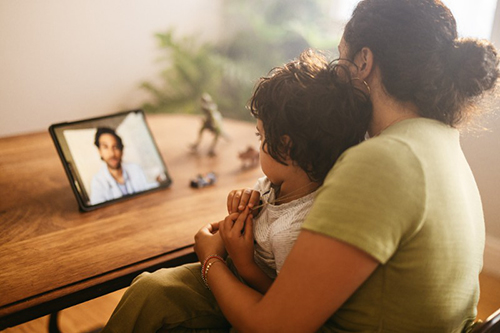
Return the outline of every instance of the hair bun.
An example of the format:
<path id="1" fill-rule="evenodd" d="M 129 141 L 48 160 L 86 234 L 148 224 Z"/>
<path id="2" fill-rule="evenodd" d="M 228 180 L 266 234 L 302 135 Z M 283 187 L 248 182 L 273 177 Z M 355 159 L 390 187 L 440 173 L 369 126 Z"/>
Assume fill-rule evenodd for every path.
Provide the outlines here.
<path id="1" fill-rule="evenodd" d="M 500 74 L 499 65 L 499 58 L 495 48 L 489 41 L 466 38 L 459 39 L 454 42 L 454 46 L 451 52 L 450 66 L 455 72 L 451 74 L 455 77 L 455 83 L 459 90 L 469 97 L 479 96 L 479 95 L 495 86 L 496 81 Z"/>

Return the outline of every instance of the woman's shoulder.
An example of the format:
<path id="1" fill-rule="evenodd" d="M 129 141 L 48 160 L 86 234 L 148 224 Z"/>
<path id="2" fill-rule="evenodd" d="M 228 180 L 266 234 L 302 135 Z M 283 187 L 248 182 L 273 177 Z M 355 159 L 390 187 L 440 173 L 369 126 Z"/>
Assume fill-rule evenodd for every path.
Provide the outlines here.
<path id="1" fill-rule="evenodd" d="M 435 142 L 454 142 L 458 140 L 458 131 L 438 121 L 424 118 L 415 118 L 402 121 L 392 126 L 385 130 L 379 135 L 369 139 L 349 149 L 339 158 L 339 162 L 353 162 L 382 164 L 386 165 L 390 163 L 401 164 L 414 164 L 415 160 L 419 160 L 425 157 L 428 151 L 433 147 Z"/>
<path id="2" fill-rule="evenodd" d="M 414 165 L 419 159 L 418 153 L 413 148 L 410 142 L 405 141 L 398 137 L 386 135 L 371 138 L 347 150 L 338 160 L 333 169 L 345 166 L 360 165 L 366 165 L 373 169 L 377 167 L 385 168 L 390 167 L 406 167 Z"/>

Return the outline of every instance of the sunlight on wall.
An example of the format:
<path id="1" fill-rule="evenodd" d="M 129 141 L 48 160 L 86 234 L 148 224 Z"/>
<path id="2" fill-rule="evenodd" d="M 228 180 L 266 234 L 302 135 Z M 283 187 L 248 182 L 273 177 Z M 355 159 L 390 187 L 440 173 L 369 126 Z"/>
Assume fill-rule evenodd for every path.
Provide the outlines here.
<path id="1" fill-rule="evenodd" d="M 443 0 L 443 3 L 449 7 L 455 17 L 457 24 L 459 36 L 464 37 L 472 37 L 490 39 L 494 20 L 495 11 L 497 4 L 497 0 Z M 359 0 L 332 0 L 332 4 L 330 14 L 335 21 L 340 22 L 344 25 L 347 21 Z"/>
<path id="2" fill-rule="evenodd" d="M 457 26 L 460 37 L 473 37 L 485 39 L 490 39 L 491 36 L 494 19 L 495 10 L 497 5 L 497 0 L 476 0 L 472 1 L 468 0 L 444 0 L 443 2 L 448 6 L 454 15 L 457 22 Z"/>

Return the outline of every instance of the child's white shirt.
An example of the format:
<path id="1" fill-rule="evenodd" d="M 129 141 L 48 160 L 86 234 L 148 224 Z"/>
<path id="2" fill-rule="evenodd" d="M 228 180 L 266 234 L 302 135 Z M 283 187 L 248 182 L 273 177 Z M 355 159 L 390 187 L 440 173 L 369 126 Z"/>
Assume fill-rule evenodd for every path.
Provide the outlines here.
<path id="1" fill-rule="evenodd" d="M 311 208 L 316 195 L 316 191 L 290 202 L 277 205 L 273 204 L 276 194 L 266 176 L 258 180 L 254 189 L 260 192 L 263 205 L 261 211 L 254 221 L 254 233 L 255 245 L 254 256 L 256 264 L 270 277 L 274 279 L 280 271 L 283 264 L 294 244 L 300 232 L 302 224 Z"/>

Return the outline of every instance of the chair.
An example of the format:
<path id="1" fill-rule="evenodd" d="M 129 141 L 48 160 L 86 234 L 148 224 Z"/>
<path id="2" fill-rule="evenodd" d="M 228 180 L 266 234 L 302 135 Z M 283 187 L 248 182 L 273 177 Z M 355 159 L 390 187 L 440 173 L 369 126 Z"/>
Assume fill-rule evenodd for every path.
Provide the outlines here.
<path id="1" fill-rule="evenodd" d="M 500 309 L 496 311 L 491 315 L 482 323 L 476 328 L 473 329 L 472 333 L 500 333 Z"/>

